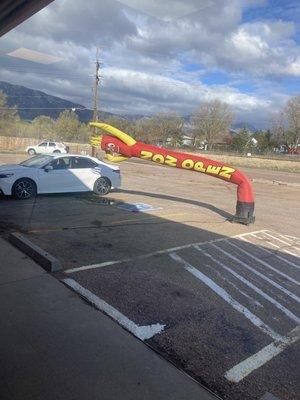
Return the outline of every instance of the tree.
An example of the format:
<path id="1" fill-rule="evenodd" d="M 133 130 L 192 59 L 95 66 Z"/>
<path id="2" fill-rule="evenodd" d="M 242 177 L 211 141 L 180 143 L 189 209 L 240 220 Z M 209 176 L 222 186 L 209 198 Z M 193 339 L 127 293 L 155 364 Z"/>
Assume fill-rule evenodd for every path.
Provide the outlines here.
<path id="1" fill-rule="evenodd" d="M 287 124 L 287 131 L 285 136 L 287 143 L 288 147 L 296 147 L 300 142 L 300 94 L 290 99 L 287 103 L 283 111 L 286 118 Z"/>
<path id="2" fill-rule="evenodd" d="M 286 142 L 285 137 L 285 127 L 284 116 L 282 112 L 280 112 L 276 114 L 273 114 L 271 121 L 271 127 L 270 132 L 271 130 L 272 140 L 273 140 L 275 145 L 278 146 Z"/>
<path id="3" fill-rule="evenodd" d="M 183 131 L 184 121 L 182 117 L 175 113 L 157 113 L 153 118 L 153 123 L 157 132 L 159 139 L 165 145 L 169 140 L 169 144 L 176 145 L 181 142 Z"/>
<path id="4" fill-rule="evenodd" d="M 135 125 L 136 136 L 138 139 L 147 143 L 158 143 L 165 144 L 168 142 L 173 145 L 180 143 L 183 131 L 184 121 L 180 116 L 175 113 L 159 113 L 150 118 L 143 118 L 137 121 Z"/>
<path id="5" fill-rule="evenodd" d="M 288 101 L 283 109 L 278 113 L 273 116 L 271 123 L 271 129 L 272 137 L 277 146 L 284 145 L 288 150 L 296 149 L 300 141 L 300 95 L 299 95 L 292 98 Z"/>
<path id="6" fill-rule="evenodd" d="M 81 124 L 76 113 L 70 110 L 63 110 L 59 115 L 59 116 L 55 122 L 54 127 L 55 132 L 57 137 L 64 140 L 68 141 L 73 140 L 78 140 L 80 136 L 80 132 Z"/>
<path id="7" fill-rule="evenodd" d="M 135 130 L 136 134 L 135 136 L 137 140 L 142 141 L 146 143 L 155 143 L 159 142 L 159 134 L 153 118 L 141 118 L 135 122 Z"/>
<path id="8" fill-rule="evenodd" d="M 245 152 L 250 145 L 251 141 L 251 133 L 244 127 L 233 137 L 232 142 L 232 148 L 237 151 L 243 153 L 241 152 Z"/>
<path id="9" fill-rule="evenodd" d="M 191 120 L 192 125 L 194 130 L 195 140 L 206 140 L 209 149 L 211 149 L 216 140 L 221 136 L 225 136 L 227 134 L 230 127 L 233 121 L 234 116 L 228 104 L 224 102 L 217 100 L 212 101 L 203 103 L 193 112 Z"/>
<path id="10" fill-rule="evenodd" d="M 3 135 L 9 135 L 13 133 L 13 130 L 16 123 L 19 119 L 18 112 L 16 107 L 9 107 L 7 104 L 7 95 L 2 91 L 0 91 L 0 134 Z"/>
<path id="11" fill-rule="evenodd" d="M 51 138 L 55 135 L 55 131 L 54 126 L 55 122 L 51 117 L 42 115 L 37 117 L 32 121 L 32 129 L 34 136 L 38 137 L 39 138 Z"/>
<path id="12" fill-rule="evenodd" d="M 256 131 L 253 135 L 253 138 L 257 141 L 257 145 L 256 146 L 258 150 L 262 152 L 266 152 L 274 148 L 276 144 L 273 138 L 270 130 L 265 131 L 263 130 L 258 130 L 260 131 Z"/>
<path id="13" fill-rule="evenodd" d="M 130 121 L 126 119 L 115 115 L 116 116 L 111 116 L 105 119 L 105 121 L 106 123 L 115 127 L 131 135 L 133 125 Z"/>

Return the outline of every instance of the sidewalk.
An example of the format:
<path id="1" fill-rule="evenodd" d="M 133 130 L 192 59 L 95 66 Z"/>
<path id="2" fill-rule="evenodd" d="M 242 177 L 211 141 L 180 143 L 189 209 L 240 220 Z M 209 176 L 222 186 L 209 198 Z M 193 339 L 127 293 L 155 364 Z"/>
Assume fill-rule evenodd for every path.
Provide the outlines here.
<path id="1" fill-rule="evenodd" d="M 212 400 L 216 398 L 191 379 L 124 330 L 109 318 L 87 304 L 75 294 L 4 240 L 0 239 L 0 394 L 1 400 L 115 400 L 160 400 L 194 400 Z"/>

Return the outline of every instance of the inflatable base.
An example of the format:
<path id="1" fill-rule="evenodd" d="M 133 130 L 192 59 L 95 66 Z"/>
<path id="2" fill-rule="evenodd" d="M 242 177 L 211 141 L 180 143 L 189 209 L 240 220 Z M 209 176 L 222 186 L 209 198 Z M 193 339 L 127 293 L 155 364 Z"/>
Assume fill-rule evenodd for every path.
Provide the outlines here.
<path id="1" fill-rule="evenodd" d="M 231 220 L 231 222 L 236 223 L 247 225 L 251 224 L 255 222 L 254 211 L 254 202 L 250 203 L 243 202 L 237 201 L 236 208 L 236 213 Z"/>

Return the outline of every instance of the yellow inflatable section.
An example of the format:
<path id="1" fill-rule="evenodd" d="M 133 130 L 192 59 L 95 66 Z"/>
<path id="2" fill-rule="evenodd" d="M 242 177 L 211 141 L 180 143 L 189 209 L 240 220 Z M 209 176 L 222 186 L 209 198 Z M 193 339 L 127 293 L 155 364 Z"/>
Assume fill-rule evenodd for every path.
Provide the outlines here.
<path id="1" fill-rule="evenodd" d="M 90 124 L 88 125 L 102 129 L 109 133 L 111 136 L 115 136 L 116 137 L 124 143 L 129 146 L 136 144 L 136 142 L 132 137 L 118 129 L 108 124 L 103 123 L 99 122 L 90 122 Z"/>

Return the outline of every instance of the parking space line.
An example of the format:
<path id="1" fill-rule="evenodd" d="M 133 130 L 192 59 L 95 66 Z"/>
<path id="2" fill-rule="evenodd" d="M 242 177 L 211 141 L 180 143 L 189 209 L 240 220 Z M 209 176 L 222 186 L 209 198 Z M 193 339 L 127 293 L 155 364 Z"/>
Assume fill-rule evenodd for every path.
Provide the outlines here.
<path id="1" fill-rule="evenodd" d="M 255 354 L 246 359 L 229 370 L 225 374 L 225 378 L 229 381 L 234 383 L 238 383 L 251 373 L 265 364 L 286 349 L 295 343 L 300 340 L 300 326 L 297 326 L 287 335 L 280 340 L 274 342 L 268 345 Z"/>
<path id="2" fill-rule="evenodd" d="M 269 278 L 252 267 L 243 261 L 229 253 L 215 244 L 213 242 L 211 245 L 231 259 L 235 261 L 239 264 L 243 266 L 250 271 L 281 291 L 283 292 L 288 296 L 292 298 L 296 301 L 300 303 L 300 298 L 296 295 L 276 282 Z"/>
<path id="3" fill-rule="evenodd" d="M 149 339 L 155 335 L 162 332 L 164 329 L 165 325 L 159 324 L 160 323 L 150 325 L 140 326 L 136 324 L 116 309 L 97 296 L 87 289 L 82 286 L 74 280 L 69 278 L 67 278 L 62 280 L 65 284 L 71 288 L 81 296 L 87 300 L 92 304 L 98 309 L 108 315 L 122 326 L 132 333 L 142 341 Z"/>
<path id="4" fill-rule="evenodd" d="M 285 315 L 298 324 L 300 324 L 300 318 L 299 318 L 284 306 L 266 293 L 262 290 L 257 287 L 248 280 L 233 270 L 222 262 L 218 260 L 210 254 L 205 251 L 198 246 L 195 246 L 196 249 L 212 260 L 217 264 L 230 273 L 242 282 L 271 303 L 278 309 L 284 313 Z"/>
<path id="5" fill-rule="evenodd" d="M 263 308 L 263 305 L 258 301 L 252 297 L 235 284 L 229 279 L 224 276 L 224 274 L 223 274 L 217 270 L 214 270 L 215 273 L 219 276 L 221 280 L 223 280 L 229 284 L 230 286 L 234 287 L 237 291 L 248 299 L 255 305 Z M 211 268 L 211 265 L 207 264 L 205 264 L 206 267 Z"/>
<path id="6" fill-rule="evenodd" d="M 245 254 L 249 257 L 253 259 L 257 262 L 261 264 L 275 272 L 284 277 L 284 278 L 297 285 L 300 285 L 300 282 L 294 279 L 288 275 L 276 269 L 266 262 L 262 260 L 250 253 L 228 240 L 226 240 L 226 244 L 227 243 L 231 246 L 235 247 L 236 248 L 240 251 Z"/>
<path id="7" fill-rule="evenodd" d="M 180 246 L 164 249 L 132 257 L 115 260 L 106 261 L 101 263 L 97 263 L 79 267 L 68 269 L 63 272 L 69 274 L 85 270 L 94 269 L 100 268 L 121 263 L 150 258 L 153 256 L 167 254 L 174 251 L 177 251 L 193 247 L 193 246 L 198 245 L 222 241 L 226 238 L 217 238 L 219 239 L 214 239 L 210 241 L 192 243 Z M 245 236 L 250 234 L 248 232 L 243 234 L 236 235 L 231 238 L 241 238 Z M 253 234 L 262 232 L 264 231 L 255 231 L 251 233 Z"/>
<path id="8" fill-rule="evenodd" d="M 284 241 L 273 236 L 266 232 L 263 232 L 263 234 L 284 244 L 293 250 L 300 250 L 297 247 L 293 246 L 290 244 Z M 300 254 L 297 254 L 291 251 L 286 249 L 287 248 L 281 248 L 281 250 L 287 252 L 287 253 L 292 255 L 296 257 L 300 257 Z M 272 244 L 275 246 L 277 245 Z M 280 248 L 279 245 L 278 248 Z"/>
<path id="9" fill-rule="evenodd" d="M 285 248 L 283 247 L 281 247 L 269 241 L 267 243 L 273 247 L 280 250 L 280 251 L 291 255 L 295 257 L 299 257 L 298 255 L 292 252 L 291 252 Z M 267 239 L 256 235 L 252 235 L 255 237 L 260 240 L 264 240 Z M 264 233 L 266 232 L 261 232 Z"/>
<path id="10" fill-rule="evenodd" d="M 284 262 L 298 269 L 300 269 L 300 265 L 298 265 L 294 263 L 289 260 L 286 259 L 279 255 L 278 254 L 266 249 L 265 247 L 260 247 L 260 249 L 271 255 L 272 255 Z M 243 237 L 241 240 L 247 243 L 252 244 L 253 244 L 252 242 Z M 252 235 L 250 234 L 249 236 L 257 237 L 258 236 Z"/>
<path id="11" fill-rule="evenodd" d="M 289 244 L 292 246 L 295 244 L 295 241 L 297 245 L 300 245 L 300 243 L 299 238 L 292 236 L 287 235 L 283 235 L 277 232 L 276 231 L 276 235 L 277 235 L 282 238 L 286 240 L 290 240 L 292 243 Z M 270 232 L 274 234 L 272 231 L 266 231 L 264 232 L 268 233 Z"/>
<path id="12" fill-rule="evenodd" d="M 300 244 L 300 239 L 297 237 L 288 235 L 284 235 L 284 236 L 280 234 L 280 236 L 285 237 L 296 242 L 298 244 Z"/>
<path id="13" fill-rule="evenodd" d="M 168 254 L 173 260 L 183 265 L 185 269 L 193 275 L 211 289 L 219 296 L 229 304 L 237 311 L 245 316 L 251 323 L 257 327 L 266 334 L 276 340 L 281 340 L 282 336 L 278 333 L 274 331 L 271 327 L 264 323 L 260 318 L 255 315 L 246 307 L 241 304 L 236 300 L 224 289 L 207 276 L 190 264 L 184 259 L 174 252 Z"/>
<path id="14" fill-rule="evenodd" d="M 288 246 L 297 249 L 295 250 L 300 250 L 299 248 L 295 246 L 291 243 L 290 243 L 285 240 L 280 239 L 277 237 L 270 234 L 269 231 L 266 231 L 263 233 L 270 237 Z"/>

